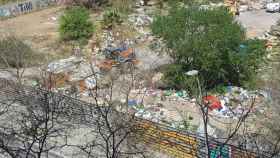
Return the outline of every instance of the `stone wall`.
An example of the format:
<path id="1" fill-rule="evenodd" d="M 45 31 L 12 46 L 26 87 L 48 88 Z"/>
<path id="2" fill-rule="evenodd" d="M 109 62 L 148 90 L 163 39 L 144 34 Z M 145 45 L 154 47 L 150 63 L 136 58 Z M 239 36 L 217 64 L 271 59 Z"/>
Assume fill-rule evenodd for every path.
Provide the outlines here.
<path id="1" fill-rule="evenodd" d="M 48 7 L 48 6 L 57 4 L 57 0 L 26 0 L 28 1 L 23 1 L 21 2 L 8 4 L 0 6 L 0 17 L 10 17 L 19 15 L 31 12 L 37 10 L 39 10 Z"/>

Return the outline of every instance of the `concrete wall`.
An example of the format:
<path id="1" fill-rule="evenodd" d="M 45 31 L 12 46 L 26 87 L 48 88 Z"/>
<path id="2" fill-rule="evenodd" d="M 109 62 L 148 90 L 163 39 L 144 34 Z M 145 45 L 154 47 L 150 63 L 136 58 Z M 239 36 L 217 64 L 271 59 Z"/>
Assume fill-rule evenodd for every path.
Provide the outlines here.
<path id="1" fill-rule="evenodd" d="M 15 16 L 30 12 L 37 10 L 39 10 L 48 7 L 48 6 L 57 4 L 57 0 L 26 0 L 28 1 L 23 1 L 21 2 L 4 5 L 0 6 L 0 17 L 8 17 Z"/>

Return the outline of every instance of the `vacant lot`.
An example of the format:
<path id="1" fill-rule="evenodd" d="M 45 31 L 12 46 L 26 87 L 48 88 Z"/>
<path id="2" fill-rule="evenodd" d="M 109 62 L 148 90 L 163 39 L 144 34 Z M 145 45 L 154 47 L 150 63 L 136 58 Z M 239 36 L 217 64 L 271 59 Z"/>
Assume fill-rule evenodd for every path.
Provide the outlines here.
<path id="1" fill-rule="evenodd" d="M 58 19 L 62 12 L 63 7 L 56 6 L 36 12 L 31 13 L 8 19 L 1 21 L 0 26 L 0 35 L 7 35 L 9 34 L 14 35 L 26 41 L 30 45 L 31 45 L 34 50 L 38 52 L 43 53 L 50 55 L 54 55 L 64 51 L 60 44 L 59 40 L 58 31 Z"/>

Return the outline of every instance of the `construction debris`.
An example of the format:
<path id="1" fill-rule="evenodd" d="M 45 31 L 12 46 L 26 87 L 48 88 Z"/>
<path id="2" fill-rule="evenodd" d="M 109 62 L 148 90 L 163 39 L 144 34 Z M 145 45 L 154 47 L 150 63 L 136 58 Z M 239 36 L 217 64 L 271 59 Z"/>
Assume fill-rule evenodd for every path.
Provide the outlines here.
<path id="1" fill-rule="evenodd" d="M 135 59 L 135 53 L 133 49 L 131 48 L 127 48 L 124 46 L 117 48 L 109 48 L 105 49 L 105 55 L 107 59 L 111 59 L 117 61 L 115 62 L 121 63 L 130 62 Z"/>
<path id="2" fill-rule="evenodd" d="M 57 61 L 52 62 L 47 66 L 47 70 L 45 71 L 50 72 L 56 74 L 58 74 L 63 72 L 65 72 L 63 73 L 68 72 L 76 68 L 78 64 L 80 64 L 83 60 L 82 58 L 78 58 L 74 56 L 71 57 L 66 59 L 62 59 Z"/>

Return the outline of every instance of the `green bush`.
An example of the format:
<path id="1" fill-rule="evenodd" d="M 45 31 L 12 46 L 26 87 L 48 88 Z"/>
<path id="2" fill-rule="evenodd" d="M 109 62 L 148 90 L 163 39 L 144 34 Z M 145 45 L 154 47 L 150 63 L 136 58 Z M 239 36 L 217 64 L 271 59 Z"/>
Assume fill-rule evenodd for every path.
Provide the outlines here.
<path id="1" fill-rule="evenodd" d="M 0 67 L 3 68 L 11 67 L 15 68 L 19 68 L 27 66 L 31 66 L 32 65 L 36 63 L 34 62 L 38 62 L 39 57 L 33 51 L 30 47 L 21 40 L 13 36 L 9 36 L 0 40 Z"/>
<path id="2" fill-rule="evenodd" d="M 89 38 L 92 34 L 94 30 L 93 24 L 90 20 L 90 16 L 89 11 L 85 8 L 76 6 L 70 8 L 65 11 L 64 15 L 61 16 L 60 20 L 60 24 L 59 29 L 60 35 L 63 40 L 81 40 Z"/>
<path id="3" fill-rule="evenodd" d="M 217 85 L 230 83 L 234 85 L 241 86 L 247 85 L 247 83 L 252 83 L 259 67 L 260 63 L 263 61 L 265 52 L 265 42 L 257 39 L 246 40 L 245 31 L 229 12 L 226 8 L 204 9 L 199 9 L 198 7 L 194 6 L 186 8 L 178 6 L 172 8 L 167 16 L 157 16 L 151 26 L 152 30 L 154 34 L 163 38 L 170 49 L 172 49 L 170 56 L 174 59 L 175 63 L 168 68 L 165 73 L 165 78 L 174 88 L 183 88 L 186 83 L 184 75 L 185 72 L 194 69 L 199 71 L 200 78 L 202 79 L 207 88 L 213 88 Z M 171 72 L 170 70 L 174 70 L 176 72 Z"/>
<path id="4" fill-rule="evenodd" d="M 121 24 L 122 22 L 122 20 L 120 12 L 116 9 L 108 9 L 108 11 L 107 9 L 103 15 L 103 27 L 106 28 L 111 28 L 115 25 Z"/>
<path id="5" fill-rule="evenodd" d="M 133 0 L 110 0 L 110 3 L 111 7 L 117 9 L 120 13 L 125 14 L 127 14 L 132 11 L 132 7 L 135 5 L 135 1 Z"/>

